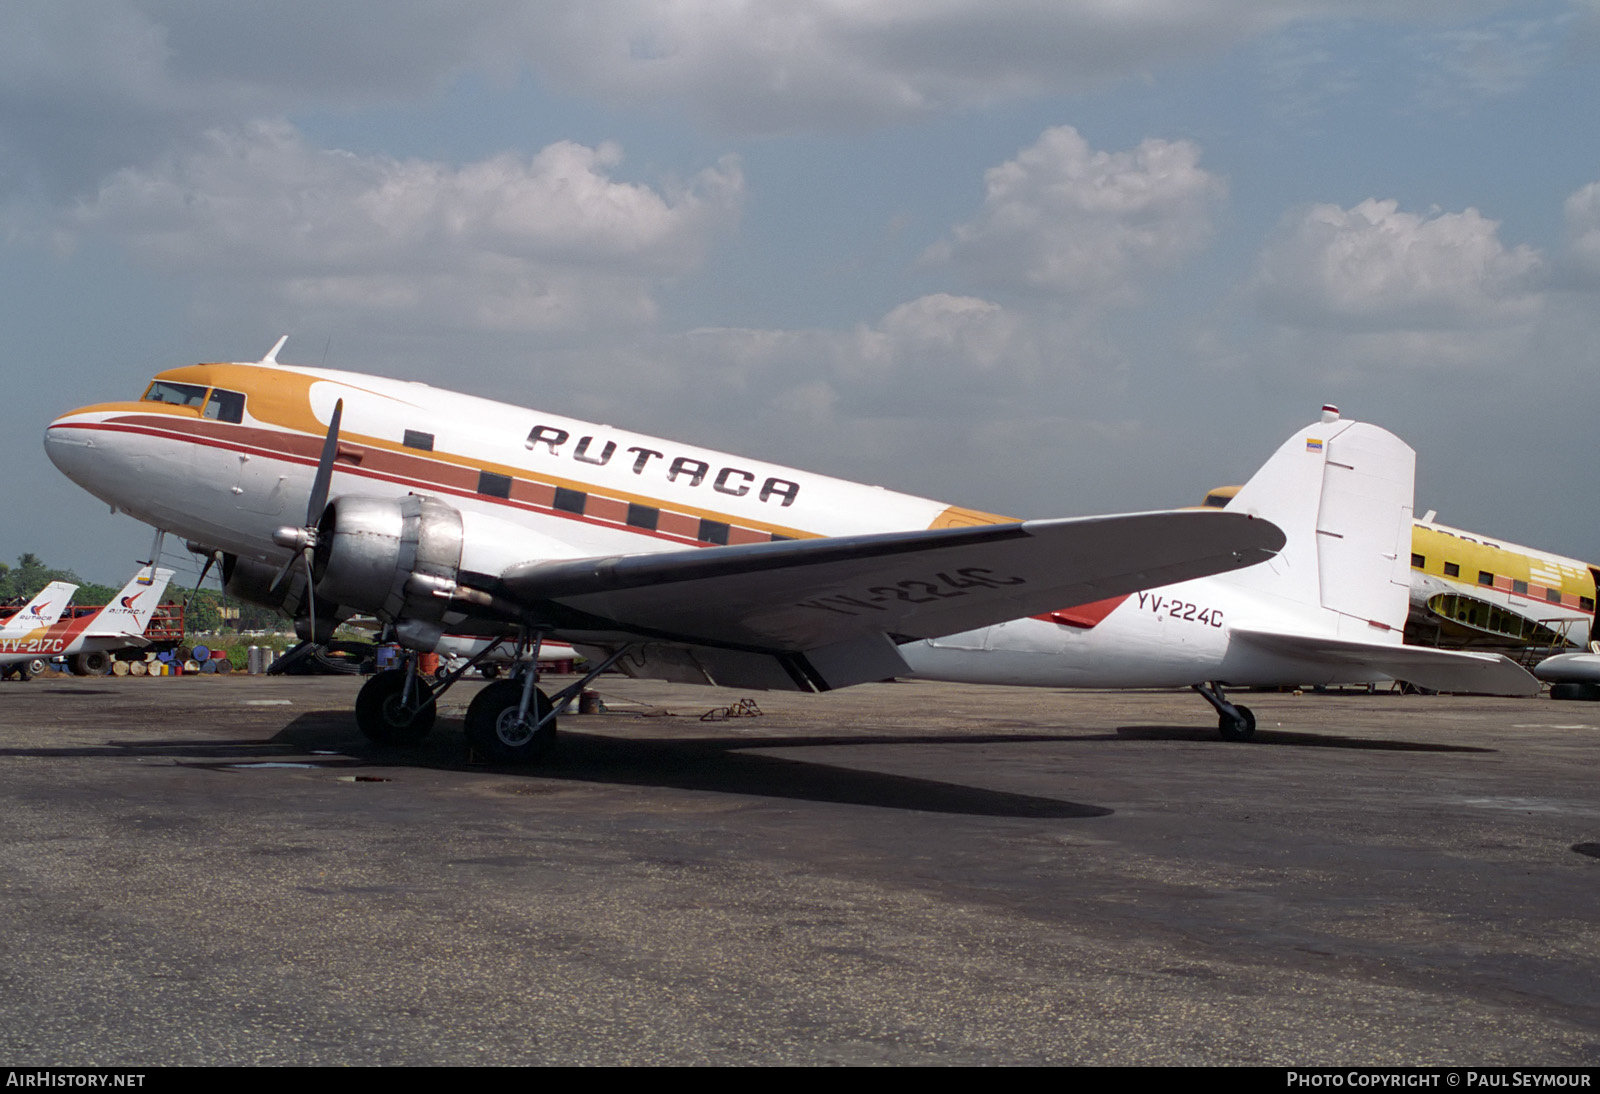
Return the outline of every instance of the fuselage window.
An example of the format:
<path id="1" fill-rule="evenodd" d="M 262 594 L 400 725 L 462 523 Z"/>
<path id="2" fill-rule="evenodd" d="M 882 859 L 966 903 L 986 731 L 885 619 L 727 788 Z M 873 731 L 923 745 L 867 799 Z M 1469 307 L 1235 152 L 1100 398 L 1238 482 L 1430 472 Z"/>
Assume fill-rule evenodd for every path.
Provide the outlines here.
<path id="1" fill-rule="evenodd" d="M 205 403 L 207 389 L 203 386 L 177 383 L 169 381 L 155 380 L 149 385 L 141 400 L 180 406 L 198 407 Z"/>
<path id="2" fill-rule="evenodd" d="M 1411 567 L 1419 570 L 1425 568 L 1426 560 L 1424 555 L 1416 553 L 1412 553 L 1411 558 Z"/>
<path id="3" fill-rule="evenodd" d="M 1493 586 L 1495 581 L 1494 576 L 1491 572 L 1484 571 L 1480 571 L 1478 577 L 1478 584 L 1482 586 Z"/>
<path id="4" fill-rule="evenodd" d="M 215 388 L 206 403 L 203 414 L 207 418 L 232 423 L 242 423 L 246 396 L 240 393 Z"/>
<path id="5" fill-rule="evenodd" d="M 511 477 L 481 470 L 477 491 L 481 495 L 506 499 L 510 497 L 512 482 Z"/>
<path id="6" fill-rule="evenodd" d="M 556 487 L 552 507 L 557 510 L 582 515 L 585 511 L 587 496 L 586 492 L 574 490 L 562 487 Z"/>
<path id="7" fill-rule="evenodd" d="M 1447 561 L 1444 565 L 1444 572 L 1446 576 L 1459 577 L 1459 564 Z"/>
<path id="8" fill-rule="evenodd" d="M 1546 598 L 1548 602 L 1561 604 L 1561 593 L 1559 589 L 1555 588 L 1547 588 L 1546 593 Z"/>
<path id="9" fill-rule="evenodd" d="M 1595 608 L 1595 599 L 1588 597 L 1579 597 L 1579 603 L 1580 609 L 1587 612 L 1594 612 Z"/>
<path id="10" fill-rule="evenodd" d="M 405 447 L 428 451 L 432 451 L 434 447 L 434 435 L 430 433 L 408 429 L 404 431 L 403 443 Z"/>
<path id="11" fill-rule="evenodd" d="M 654 531 L 658 526 L 659 512 L 657 508 L 637 504 L 629 503 L 626 523 L 630 526 Z"/>
<path id="12" fill-rule="evenodd" d="M 1528 582 L 1514 579 L 1512 583 L 1512 592 L 1520 594 L 1527 594 L 1528 590 Z"/>
<path id="13" fill-rule="evenodd" d="M 724 545 L 728 544 L 729 530 L 729 525 L 725 523 L 702 518 L 699 525 L 698 539 L 702 542 Z"/>

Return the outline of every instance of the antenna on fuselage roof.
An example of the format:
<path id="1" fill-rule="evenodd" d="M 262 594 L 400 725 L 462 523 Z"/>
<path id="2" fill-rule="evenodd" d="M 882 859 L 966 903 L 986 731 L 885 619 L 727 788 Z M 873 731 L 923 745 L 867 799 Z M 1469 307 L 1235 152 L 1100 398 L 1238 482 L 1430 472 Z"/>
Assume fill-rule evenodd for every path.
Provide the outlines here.
<path id="1" fill-rule="evenodd" d="M 276 358 L 278 353 L 286 342 L 288 335 L 286 334 L 281 336 L 271 349 L 258 363 L 265 365 L 274 365 L 278 363 Z"/>

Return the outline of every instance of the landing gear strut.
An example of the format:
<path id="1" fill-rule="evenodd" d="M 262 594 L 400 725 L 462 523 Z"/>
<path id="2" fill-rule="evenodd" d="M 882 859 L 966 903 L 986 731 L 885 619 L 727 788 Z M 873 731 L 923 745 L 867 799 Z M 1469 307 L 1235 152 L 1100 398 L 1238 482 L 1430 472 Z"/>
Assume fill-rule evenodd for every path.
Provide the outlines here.
<path id="1" fill-rule="evenodd" d="M 489 761 L 499 763 L 531 763 L 546 759 L 556 742 L 556 715 L 592 681 L 618 661 L 628 651 L 626 646 L 618 648 L 579 680 L 552 697 L 538 688 L 538 654 L 542 636 L 535 633 L 517 661 L 525 666 L 517 678 L 490 683 L 482 689 L 469 706 L 464 722 L 464 731 L 472 750 Z"/>
<path id="2" fill-rule="evenodd" d="M 1220 686 L 1214 682 L 1192 685 L 1193 689 L 1210 703 L 1219 712 L 1218 726 L 1221 736 L 1227 741 L 1245 741 L 1252 738 L 1256 727 L 1256 719 L 1250 709 L 1244 705 L 1231 703 L 1225 697 Z"/>

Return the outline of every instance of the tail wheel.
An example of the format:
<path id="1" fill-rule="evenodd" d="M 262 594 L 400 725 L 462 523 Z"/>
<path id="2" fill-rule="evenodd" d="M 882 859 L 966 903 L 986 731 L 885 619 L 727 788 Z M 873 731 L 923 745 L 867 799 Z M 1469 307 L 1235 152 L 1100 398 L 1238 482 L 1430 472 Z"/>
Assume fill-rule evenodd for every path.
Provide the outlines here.
<path id="1" fill-rule="evenodd" d="M 552 710 L 552 701 L 542 690 L 535 690 L 526 717 L 519 717 L 523 688 L 521 681 L 506 680 L 492 683 L 484 687 L 469 705 L 464 722 L 464 730 L 470 746 L 477 754 L 491 762 L 513 764 L 535 763 L 549 756 L 556 744 L 556 721 L 552 718 L 539 727 L 538 723 Z"/>
<path id="2" fill-rule="evenodd" d="M 1252 738 L 1256 728 L 1256 720 L 1252 711 L 1246 706 L 1234 704 L 1235 716 L 1230 716 L 1225 713 L 1219 715 L 1219 731 L 1224 739 L 1232 741 L 1246 741 Z"/>

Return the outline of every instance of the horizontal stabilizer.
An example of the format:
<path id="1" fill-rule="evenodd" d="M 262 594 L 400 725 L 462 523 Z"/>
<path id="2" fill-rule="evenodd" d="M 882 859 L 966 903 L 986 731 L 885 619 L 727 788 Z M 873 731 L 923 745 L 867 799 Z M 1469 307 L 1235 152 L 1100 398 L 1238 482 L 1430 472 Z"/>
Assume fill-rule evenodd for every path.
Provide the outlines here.
<path id="1" fill-rule="evenodd" d="M 1533 672 L 1538 679 L 1552 683 L 1600 684 L 1600 654 L 1579 652 L 1555 655 L 1545 659 L 1535 666 Z"/>
<path id="2" fill-rule="evenodd" d="M 1436 691 L 1465 694 L 1529 697 L 1539 693 L 1539 683 L 1530 673 L 1503 655 L 1483 652 L 1462 652 L 1236 627 L 1230 629 L 1230 638 L 1287 659 L 1344 664 Z"/>
<path id="3" fill-rule="evenodd" d="M 656 638 L 669 642 L 766 652 L 801 652 L 849 645 L 877 634 L 902 639 L 941 636 L 1061 607 L 1249 566 L 1270 557 L 1284 542 L 1278 527 L 1265 520 L 1215 511 L 1179 511 L 790 541 L 519 565 L 503 573 L 496 592 L 567 633 Z"/>

